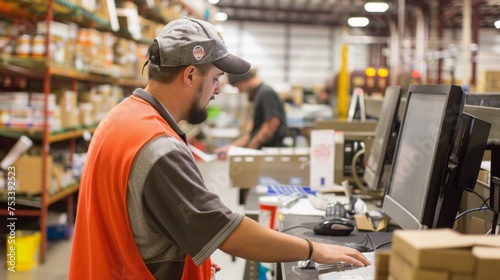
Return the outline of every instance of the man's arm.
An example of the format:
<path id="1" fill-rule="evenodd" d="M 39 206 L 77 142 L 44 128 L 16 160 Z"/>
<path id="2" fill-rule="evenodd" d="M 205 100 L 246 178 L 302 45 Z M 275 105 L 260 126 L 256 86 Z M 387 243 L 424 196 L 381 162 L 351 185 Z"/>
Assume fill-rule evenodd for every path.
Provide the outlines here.
<path id="1" fill-rule="evenodd" d="M 227 152 L 230 146 L 245 147 L 249 141 L 250 139 L 250 131 L 252 130 L 253 126 L 253 122 L 254 121 L 250 120 L 246 123 L 246 126 L 245 130 L 241 136 L 237 139 L 228 145 L 220 147 L 214 150 L 214 153 L 217 154 L 219 159 L 225 159 L 227 155 Z"/>
<path id="2" fill-rule="evenodd" d="M 251 148 L 255 149 L 259 148 L 270 139 L 271 139 L 278 129 L 281 124 L 281 122 L 278 117 L 274 116 L 269 119 L 265 121 L 255 136 L 249 140 L 246 146 L 249 148 Z"/>
<path id="3" fill-rule="evenodd" d="M 240 224 L 231 234 L 218 248 L 231 255 L 238 256 L 245 259 L 262 262 L 286 262 L 303 260 L 307 259 L 309 252 L 309 245 L 306 240 L 276 231 L 262 225 L 248 217 L 244 217 Z M 311 260 L 321 263 L 330 263 L 342 261 L 348 262 L 358 266 L 363 266 L 371 264 L 359 251 L 347 247 L 313 242 L 313 252 Z"/>

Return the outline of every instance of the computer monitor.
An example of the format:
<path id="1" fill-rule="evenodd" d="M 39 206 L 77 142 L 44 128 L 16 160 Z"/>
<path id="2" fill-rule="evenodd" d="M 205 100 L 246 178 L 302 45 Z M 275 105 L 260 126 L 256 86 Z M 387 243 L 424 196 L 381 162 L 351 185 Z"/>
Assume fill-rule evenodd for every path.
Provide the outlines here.
<path id="1" fill-rule="evenodd" d="M 434 228 L 442 226 L 434 223 L 437 204 L 447 207 L 449 196 L 442 196 L 445 187 L 443 183 L 447 173 L 450 153 L 452 149 L 456 126 L 465 102 L 465 95 L 460 87 L 451 85 L 410 85 L 408 93 L 405 112 L 396 147 L 393 164 L 382 207 L 384 212 L 403 229 L 417 229 Z M 456 213 L 457 209 L 448 209 L 448 215 L 450 211 Z M 443 211 L 438 211 L 443 215 Z"/>
<path id="2" fill-rule="evenodd" d="M 400 86 L 390 86 L 385 89 L 384 97 L 380 112 L 379 119 L 376 126 L 375 135 L 371 149 L 364 172 L 363 178 L 367 185 L 368 190 L 376 192 L 381 190 L 385 187 L 381 185 L 382 177 L 385 165 L 392 163 L 393 154 L 394 150 L 388 149 L 391 142 L 395 145 L 400 125 L 400 120 L 398 116 L 402 91 Z"/>
<path id="3" fill-rule="evenodd" d="M 466 104 L 469 105 L 483 106 L 490 107 L 500 108 L 500 93 L 495 92 L 479 93 L 468 92 L 466 95 Z"/>
<path id="4" fill-rule="evenodd" d="M 364 92 L 362 88 L 356 87 L 353 91 L 351 98 L 348 114 L 348 118 L 347 119 L 348 121 L 352 121 L 356 119 L 363 121 L 366 121 L 366 117 L 365 102 Z"/>

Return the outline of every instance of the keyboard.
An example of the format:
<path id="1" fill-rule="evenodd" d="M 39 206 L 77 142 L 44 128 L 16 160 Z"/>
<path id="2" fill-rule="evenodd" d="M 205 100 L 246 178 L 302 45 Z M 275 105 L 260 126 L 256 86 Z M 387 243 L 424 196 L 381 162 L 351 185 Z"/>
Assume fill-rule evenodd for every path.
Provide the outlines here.
<path id="1" fill-rule="evenodd" d="M 338 203 L 345 204 L 349 204 L 349 198 L 345 197 L 346 196 L 326 195 L 316 195 L 310 194 L 306 196 L 313 207 L 319 210 L 326 210 L 328 204 L 332 204 Z"/>
<path id="2" fill-rule="evenodd" d="M 319 280 L 324 280 L 351 279 L 362 280 L 375 279 L 375 252 L 363 253 L 363 254 L 372 264 L 365 267 L 359 267 L 352 265 L 348 263 L 342 262 L 331 264 L 316 264 L 316 271 L 318 272 L 318 276 Z"/>

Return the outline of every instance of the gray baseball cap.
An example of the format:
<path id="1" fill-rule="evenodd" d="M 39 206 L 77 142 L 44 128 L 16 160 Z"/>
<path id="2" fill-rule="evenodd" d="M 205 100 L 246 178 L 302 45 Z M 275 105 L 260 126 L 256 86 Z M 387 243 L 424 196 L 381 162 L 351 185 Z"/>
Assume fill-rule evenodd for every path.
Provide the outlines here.
<path id="1" fill-rule="evenodd" d="M 151 55 L 149 59 L 151 62 L 162 67 L 167 67 L 191 65 L 197 65 L 207 63 L 211 63 L 222 71 L 232 74 L 239 75 L 245 74 L 251 67 L 250 63 L 236 56 L 229 53 L 220 32 L 211 23 L 201 20 L 186 17 L 169 22 L 154 40 L 158 42 L 160 51 L 159 57 Z"/>

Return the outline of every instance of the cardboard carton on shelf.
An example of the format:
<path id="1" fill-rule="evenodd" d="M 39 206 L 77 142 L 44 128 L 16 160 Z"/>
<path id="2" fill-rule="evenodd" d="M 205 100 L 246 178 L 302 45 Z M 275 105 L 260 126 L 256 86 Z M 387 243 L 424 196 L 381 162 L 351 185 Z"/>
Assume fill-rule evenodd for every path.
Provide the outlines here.
<path id="1" fill-rule="evenodd" d="M 17 182 L 16 187 L 16 192 L 26 194 L 37 194 L 41 193 L 42 187 L 42 164 L 43 158 L 40 156 L 35 156 L 25 155 L 17 159 L 14 164 Z M 52 157 L 48 155 L 47 162 L 46 185 L 48 188 L 48 192 L 54 191 L 52 189 L 51 178 L 53 163 Z"/>

